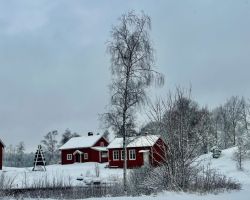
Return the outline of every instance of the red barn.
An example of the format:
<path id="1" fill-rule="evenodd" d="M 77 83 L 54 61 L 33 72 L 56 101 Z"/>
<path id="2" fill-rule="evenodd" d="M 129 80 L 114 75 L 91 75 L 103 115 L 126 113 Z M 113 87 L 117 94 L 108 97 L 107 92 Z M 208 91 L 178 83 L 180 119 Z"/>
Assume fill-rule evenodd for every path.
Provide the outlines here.
<path id="1" fill-rule="evenodd" d="M 103 136 L 99 135 L 93 135 L 93 133 L 88 133 L 88 136 L 84 136 L 71 138 L 71 139 L 58 149 L 61 150 L 61 164 L 71 164 L 75 163 L 94 162 L 100 162 L 98 163 L 108 162 L 108 157 L 107 150 L 108 142 Z"/>
<path id="2" fill-rule="evenodd" d="M 166 159 L 166 145 L 160 136 L 161 135 L 143 135 L 145 136 L 131 137 L 127 138 L 128 142 L 127 143 L 127 167 L 130 168 L 135 168 L 140 167 L 144 165 L 148 165 L 155 166 L 159 165 L 165 161 Z M 109 167 L 113 167 L 122 168 L 124 164 L 124 155 L 122 145 L 123 147 L 123 138 L 115 138 L 110 144 L 107 148 L 108 148 L 109 162 Z"/>
<path id="3" fill-rule="evenodd" d="M 3 151 L 5 146 L 1 139 L 0 140 L 0 170 L 2 170 L 3 158 Z"/>

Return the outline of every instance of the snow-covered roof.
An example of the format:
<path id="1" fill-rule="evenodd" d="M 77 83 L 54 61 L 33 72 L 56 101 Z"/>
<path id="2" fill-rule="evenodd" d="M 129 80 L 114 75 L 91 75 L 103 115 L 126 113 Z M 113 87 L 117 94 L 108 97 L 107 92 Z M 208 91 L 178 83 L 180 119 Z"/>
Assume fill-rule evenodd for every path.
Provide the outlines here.
<path id="1" fill-rule="evenodd" d="M 160 135 L 146 135 L 144 136 L 128 137 L 127 140 L 128 142 L 127 146 L 128 148 L 133 147 L 150 147 L 154 145 L 160 137 Z M 123 146 L 123 138 L 115 138 L 108 146 L 107 148 L 109 149 L 116 148 L 122 148 Z"/>
<path id="2" fill-rule="evenodd" d="M 67 142 L 59 148 L 59 150 L 68 149 L 83 148 L 92 147 L 98 140 L 102 138 L 102 135 L 91 135 L 93 136 L 88 136 L 74 137 L 72 138 Z"/>
<path id="3" fill-rule="evenodd" d="M 149 150 L 140 150 L 139 153 L 145 153 L 149 152 Z"/>
<path id="4" fill-rule="evenodd" d="M 93 149 L 97 151 L 107 151 L 107 147 L 102 147 L 99 146 L 95 147 L 91 147 L 91 149 Z"/>

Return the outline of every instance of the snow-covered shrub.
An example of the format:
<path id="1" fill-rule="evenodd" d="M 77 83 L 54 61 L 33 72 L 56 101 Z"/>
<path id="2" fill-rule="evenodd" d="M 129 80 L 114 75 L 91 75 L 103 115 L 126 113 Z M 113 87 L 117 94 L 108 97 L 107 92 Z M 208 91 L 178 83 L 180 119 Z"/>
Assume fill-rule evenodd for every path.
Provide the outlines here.
<path id="1" fill-rule="evenodd" d="M 100 168 L 98 163 L 95 163 L 95 173 L 96 177 L 99 177 L 100 175 Z"/>
<path id="2" fill-rule="evenodd" d="M 247 151 L 245 147 L 241 145 L 239 145 L 234 153 L 234 157 L 232 158 L 236 161 L 236 165 L 239 170 L 243 170 L 243 161 L 246 157 L 247 155 Z"/>
<path id="3" fill-rule="evenodd" d="M 245 133 L 240 127 L 238 132 L 241 134 L 238 134 L 237 141 L 237 148 L 235 152 L 234 153 L 233 158 L 236 162 L 236 165 L 239 170 L 243 170 L 243 160 L 245 160 L 247 156 L 248 142 L 248 138 L 246 132 Z"/>
<path id="4" fill-rule="evenodd" d="M 210 193 L 220 192 L 226 190 L 239 190 L 241 187 L 240 183 L 222 174 L 217 170 L 210 167 L 210 165 L 205 166 L 207 167 L 196 168 L 192 171 L 195 173 L 190 177 L 189 184 L 187 190 L 191 191 L 195 191 L 203 193 L 212 192 Z"/>
<path id="5" fill-rule="evenodd" d="M 156 188 L 151 187 L 151 184 L 147 183 L 148 177 L 151 173 L 153 169 L 151 168 L 152 167 L 147 166 L 140 168 L 131 170 L 129 174 L 129 179 L 128 177 L 129 185 L 129 192 L 133 195 L 147 194 L 152 193 L 150 192 Z"/>
<path id="6" fill-rule="evenodd" d="M 185 178 L 178 178 L 178 176 L 173 177 L 169 172 L 167 164 L 156 168 L 142 168 L 131 171 L 130 176 L 129 182 L 130 186 L 130 192 L 134 195 L 144 194 L 148 194 L 153 192 L 157 192 L 165 190 L 184 191 L 190 191 L 202 193 L 211 193 L 218 192 L 226 190 L 237 190 L 241 188 L 241 185 L 236 181 L 218 172 L 217 170 L 210 168 L 210 166 L 204 167 L 190 166 L 186 168 Z M 182 180 L 185 180 L 184 184 L 183 184 Z"/>
<path id="7" fill-rule="evenodd" d="M 91 175 L 91 174 L 90 170 L 87 170 L 85 175 L 86 177 L 90 177 Z"/>

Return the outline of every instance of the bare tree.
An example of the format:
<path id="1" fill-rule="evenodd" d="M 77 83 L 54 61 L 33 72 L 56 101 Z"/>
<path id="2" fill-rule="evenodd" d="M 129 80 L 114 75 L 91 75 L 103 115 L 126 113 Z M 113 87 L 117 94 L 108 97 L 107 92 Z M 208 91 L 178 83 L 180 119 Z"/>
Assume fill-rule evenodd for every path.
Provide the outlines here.
<path id="1" fill-rule="evenodd" d="M 57 154 L 58 153 L 57 146 L 58 142 L 56 136 L 57 138 L 58 132 L 55 130 L 50 132 L 45 135 L 43 140 L 42 141 L 43 146 L 44 144 L 45 153 L 47 156 L 47 162 L 51 164 L 51 163 L 55 163 Z"/>
<path id="2" fill-rule="evenodd" d="M 146 99 L 146 88 L 155 83 L 159 85 L 163 84 L 164 80 L 163 76 L 154 70 L 154 59 L 153 50 L 149 36 L 149 32 L 151 28 L 151 22 L 150 17 L 142 13 L 139 16 L 132 11 L 119 17 L 119 24 L 113 27 L 111 33 L 111 41 L 108 42 L 108 51 L 111 57 L 111 63 L 112 83 L 110 87 L 111 93 L 111 105 L 110 112 L 105 114 L 104 117 L 106 121 L 113 129 L 117 134 L 123 137 L 123 148 L 125 153 L 123 178 L 124 182 L 124 191 L 127 192 L 127 177 L 126 179 L 127 167 L 126 137 L 131 133 L 135 126 L 135 118 L 136 108 L 144 103 Z"/>
<path id="3" fill-rule="evenodd" d="M 248 122 L 247 124 L 247 111 L 246 113 L 247 106 L 245 101 L 243 97 L 241 99 L 237 96 L 233 96 L 229 99 L 228 99 L 224 105 L 220 106 L 214 110 L 215 118 L 214 122 L 216 122 L 216 126 L 217 134 L 220 138 L 220 144 L 224 143 L 222 144 L 223 148 L 227 148 L 236 145 L 237 135 L 237 130 L 239 127 L 244 125 L 247 129 Z"/>
<path id="4" fill-rule="evenodd" d="M 207 108 L 203 108 L 197 112 L 198 116 L 197 131 L 198 136 L 199 140 L 201 143 L 201 153 L 208 153 L 209 150 L 213 143 L 213 137 L 214 139 L 212 123 L 212 118 L 211 114 Z"/>
<path id="5" fill-rule="evenodd" d="M 108 141 L 110 141 L 110 132 L 107 130 L 105 130 L 103 134 L 103 137 Z"/>
<path id="6" fill-rule="evenodd" d="M 236 145 L 236 130 L 239 123 L 243 120 L 243 115 L 242 117 L 243 111 L 242 113 L 243 107 L 243 99 L 241 99 L 237 96 L 233 96 L 226 102 L 225 106 L 228 113 L 227 113 L 231 129 L 230 127 L 230 130 L 231 134 L 229 134 L 233 145 Z"/>
<path id="7" fill-rule="evenodd" d="M 19 142 L 17 146 L 16 145 L 17 157 L 17 162 L 18 166 L 22 166 L 23 164 L 24 155 L 25 147 L 24 142 Z"/>
<path id="8" fill-rule="evenodd" d="M 213 136 L 213 144 L 216 146 L 221 146 L 220 143 L 221 143 L 220 138 L 222 130 L 222 124 L 221 111 L 221 107 L 216 107 L 218 108 L 213 109 L 211 113 L 211 124 L 212 128 L 211 126 L 212 131 L 211 129 Z"/>
<path id="9" fill-rule="evenodd" d="M 177 87 L 175 94 L 169 93 L 169 94 L 166 100 L 158 100 L 156 104 L 152 104 L 149 114 L 151 120 L 155 121 L 154 125 L 158 124 L 162 137 L 167 145 L 167 152 L 165 165 L 156 172 L 161 174 L 157 177 L 161 179 L 162 184 L 166 184 L 168 188 L 180 189 L 184 189 L 188 187 L 189 181 L 193 175 L 194 163 L 198 155 L 202 154 L 204 150 L 207 152 L 208 145 L 210 145 L 210 113 L 206 108 L 200 109 L 197 103 L 191 99 L 191 90 L 186 90 Z M 154 176 L 156 179 L 156 174 Z"/>
<path id="10" fill-rule="evenodd" d="M 243 170 L 243 161 L 246 157 L 247 153 L 247 145 L 246 134 L 245 136 L 246 132 L 245 127 L 240 127 L 238 131 L 236 132 L 238 132 L 237 143 L 237 148 L 235 152 L 234 153 L 234 159 L 236 160 L 238 169 L 241 170 Z"/>
<path id="11" fill-rule="evenodd" d="M 176 185 L 181 188 L 185 188 L 187 183 L 187 179 L 189 176 L 190 171 L 190 167 L 194 160 L 195 156 L 199 155 L 200 145 L 199 136 L 197 132 L 198 119 L 198 104 L 191 100 L 191 92 L 186 93 L 181 89 L 177 87 L 176 93 L 174 97 L 172 97 L 173 101 L 170 103 L 170 109 L 165 112 L 164 120 L 167 125 L 166 127 L 167 133 L 165 137 L 168 142 L 169 148 L 168 156 L 170 159 L 168 162 L 168 166 L 172 176 L 174 185 Z"/>

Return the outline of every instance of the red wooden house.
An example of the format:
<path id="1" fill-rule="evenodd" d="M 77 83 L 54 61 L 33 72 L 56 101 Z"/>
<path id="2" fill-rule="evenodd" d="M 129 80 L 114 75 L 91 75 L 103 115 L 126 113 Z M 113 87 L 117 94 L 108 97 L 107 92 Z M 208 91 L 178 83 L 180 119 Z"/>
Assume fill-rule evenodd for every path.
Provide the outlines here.
<path id="1" fill-rule="evenodd" d="M 165 161 L 166 157 L 166 145 L 162 139 L 159 135 L 143 135 L 145 136 L 131 137 L 127 138 L 127 167 L 130 168 L 135 168 L 140 167 L 144 165 L 150 165 L 155 166 L 159 165 Z M 115 138 L 110 144 L 107 148 L 108 148 L 109 162 L 109 167 L 113 167 L 122 168 L 124 164 L 124 154 L 122 146 L 123 146 L 123 138 Z"/>
<path id="2" fill-rule="evenodd" d="M 99 135 L 95 135 L 92 133 L 88 133 L 88 136 L 84 136 L 71 138 L 71 139 L 58 149 L 61 151 L 61 164 L 71 164 L 75 163 L 94 162 L 100 162 L 98 163 L 108 162 L 108 157 L 107 150 L 108 142 L 103 136 Z"/>
<path id="3" fill-rule="evenodd" d="M 0 170 L 2 170 L 3 158 L 3 151 L 5 146 L 1 139 L 0 140 Z"/>

